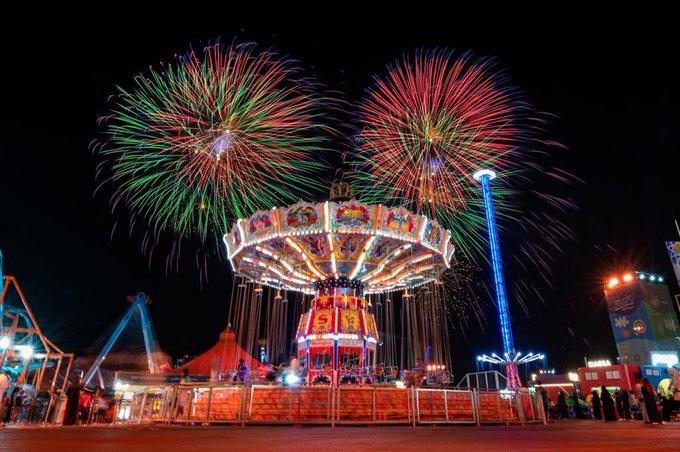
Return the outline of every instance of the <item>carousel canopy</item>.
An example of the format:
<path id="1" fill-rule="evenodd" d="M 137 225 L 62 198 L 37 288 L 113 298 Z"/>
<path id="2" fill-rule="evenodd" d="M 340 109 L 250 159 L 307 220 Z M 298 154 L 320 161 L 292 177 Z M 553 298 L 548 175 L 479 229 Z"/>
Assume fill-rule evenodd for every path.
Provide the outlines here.
<path id="1" fill-rule="evenodd" d="M 332 287 L 347 287 L 363 293 L 378 293 L 418 286 L 432 280 L 448 266 L 454 251 L 454 245 L 450 241 L 451 234 L 435 221 L 413 213 L 402 207 L 393 208 L 380 205 L 368 205 L 352 199 L 340 202 L 310 203 L 302 202 L 286 207 L 257 212 L 248 218 L 237 220 L 232 229 L 224 238 L 230 263 L 236 273 L 254 282 L 273 287 L 313 294 L 322 289 Z"/>

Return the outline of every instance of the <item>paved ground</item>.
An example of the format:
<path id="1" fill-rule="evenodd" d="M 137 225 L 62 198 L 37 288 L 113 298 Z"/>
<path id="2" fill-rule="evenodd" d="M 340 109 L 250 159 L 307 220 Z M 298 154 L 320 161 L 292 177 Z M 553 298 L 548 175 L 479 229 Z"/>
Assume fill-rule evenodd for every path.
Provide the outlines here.
<path id="1" fill-rule="evenodd" d="M 606 423 L 590 421 L 562 421 L 543 426 L 487 426 L 479 428 L 472 426 L 420 426 L 416 428 L 397 426 L 365 427 L 310 427 L 250 426 L 243 428 L 232 426 L 187 427 L 183 426 L 129 427 L 118 426 L 106 427 L 62 427 L 50 428 L 16 427 L 0 428 L 0 451 L 82 450 L 157 451 L 180 450 L 291 450 L 302 451 L 311 450 L 323 452 L 334 450 L 418 450 L 422 452 L 441 450 L 557 450 L 562 449 L 579 450 L 680 450 L 680 423 L 648 426 L 638 422 L 624 422 Z"/>

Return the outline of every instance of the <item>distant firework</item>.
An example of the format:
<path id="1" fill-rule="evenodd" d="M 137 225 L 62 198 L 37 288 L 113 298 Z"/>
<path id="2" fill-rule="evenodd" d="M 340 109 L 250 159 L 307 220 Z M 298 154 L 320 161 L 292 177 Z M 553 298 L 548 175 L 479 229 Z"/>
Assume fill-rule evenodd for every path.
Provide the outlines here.
<path id="1" fill-rule="evenodd" d="M 190 237 L 206 242 L 211 232 L 218 236 L 228 230 L 233 219 L 261 210 L 297 200 L 319 187 L 311 174 L 322 166 L 323 140 L 319 121 L 321 103 L 310 82 L 302 78 L 295 64 L 270 52 L 257 52 L 253 45 L 216 45 L 178 57 L 170 63 L 136 77 L 131 88 L 119 87 L 112 113 L 104 119 L 108 142 L 97 151 L 105 160 L 106 182 L 114 188 L 112 204 L 125 206 L 135 218 L 142 217 L 154 231 L 171 231 L 177 238 Z"/>

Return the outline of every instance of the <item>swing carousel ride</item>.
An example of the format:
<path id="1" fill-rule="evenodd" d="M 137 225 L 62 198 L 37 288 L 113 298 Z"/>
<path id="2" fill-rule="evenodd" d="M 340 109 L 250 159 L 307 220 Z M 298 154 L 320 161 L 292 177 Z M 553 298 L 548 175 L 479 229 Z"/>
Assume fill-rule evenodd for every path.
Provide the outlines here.
<path id="1" fill-rule="evenodd" d="M 175 60 L 136 78 L 132 88 L 119 88 L 111 114 L 103 118 L 108 139 L 95 150 L 103 159 L 98 176 L 113 189 L 112 207 L 125 208 L 131 217 L 130 229 L 144 225 L 143 250 L 152 255 L 168 236 L 172 237 L 165 268 L 176 268 L 181 250 L 195 248 L 199 268 L 205 268 L 210 256 L 226 257 L 235 275 L 228 315 L 240 345 L 252 355 L 259 345 L 261 359 L 284 357 L 293 350 L 312 365 L 330 366 L 335 372 L 348 361 L 361 367 L 375 366 L 377 362 L 405 367 L 451 364 L 449 326 L 453 312 L 459 318 L 472 312 L 479 318 L 478 298 L 465 295 L 472 290 L 464 262 L 485 262 L 487 244 L 491 252 L 504 345 L 511 332 L 497 235 L 488 213 L 496 213 L 510 231 L 520 231 L 519 268 L 531 272 L 547 270 L 550 259 L 545 243 L 553 245 L 570 232 L 547 211 L 551 208 L 564 209 L 569 204 L 558 197 L 544 194 L 530 185 L 541 177 L 563 181 L 569 178 L 556 168 L 545 172 L 536 157 L 548 155 L 538 134 L 541 128 L 530 107 L 492 60 L 450 52 L 420 52 L 391 66 L 385 78 L 377 78 L 352 116 L 358 134 L 350 138 L 354 151 L 343 154 L 346 175 L 332 185 L 330 200 L 323 202 L 322 192 L 330 180 L 323 174 L 344 169 L 323 162 L 334 157 L 329 137 L 341 135 L 326 124 L 328 111 L 337 111 L 337 105 L 318 94 L 320 87 L 293 62 L 252 45 L 215 44 L 177 56 Z M 472 174 L 489 167 L 501 174 L 491 202 L 489 177 L 479 182 Z M 534 288 L 523 282 L 512 287 L 521 306 Z"/>
<path id="2" fill-rule="evenodd" d="M 450 233 L 424 215 L 416 215 L 401 207 L 392 208 L 362 203 L 352 198 L 352 189 L 347 183 L 337 183 L 332 186 L 331 200 L 323 203 L 298 203 L 287 207 L 257 212 L 247 219 L 238 220 L 229 234 L 224 237 L 228 258 L 235 272 L 251 281 L 282 290 L 314 294 L 310 310 L 301 315 L 296 334 L 299 357 L 309 363 L 313 372 L 328 364 L 336 374 L 342 361 L 356 362 L 359 368 L 376 365 L 379 335 L 374 315 L 369 312 L 365 295 L 415 288 L 432 281 L 447 268 L 455 249 L 450 240 Z"/>

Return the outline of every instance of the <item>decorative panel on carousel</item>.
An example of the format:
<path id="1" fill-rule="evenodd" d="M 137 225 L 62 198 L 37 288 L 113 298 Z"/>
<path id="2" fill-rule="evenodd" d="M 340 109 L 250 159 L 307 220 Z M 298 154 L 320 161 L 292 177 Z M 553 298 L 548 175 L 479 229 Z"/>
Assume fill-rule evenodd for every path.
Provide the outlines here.
<path id="1" fill-rule="evenodd" d="M 315 309 L 313 312 L 312 324 L 311 325 L 311 332 L 315 334 L 331 333 L 334 332 L 334 325 L 335 309 Z"/>
<path id="2" fill-rule="evenodd" d="M 383 207 L 382 212 L 382 219 L 380 229 L 390 235 L 395 235 L 412 239 L 416 239 L 417 225 L 420 219 L 420 218 L 403 207 L 391 208 Z"/>
<path id="3" fill-rule="evenodd" d="M 440 250 L 445 234 L 444 229 L 440 226 L 436 220 L 429 220 L 426 226 L 423 238 L 423 242 L 424 242 L 431 247 L 437 250 Z"/>
<path id="4" fill-rule="evenodd" d="M 368 232 L 374 228 L 374 222 L 376 214 L 376 207 L 361 203 L 353 199 L 349 201 L 338 203 L 331 203 L 331 228 L 335 229 L 354 230 L 362 230 Z"/>
<path id="5" fill-rule="evenodd" d="M 305 233 L 314 230 L 321 230 L 323 226 L 323 204 L 317 204 L 302 202 L 287 207 L 279 209 L 282 218 L 281 225 L 281 231 L 288 233 Z"/>
<path id="6" fill-rule="evenodd" d="M 275 217 L 275 211 L 269 210 L 261 210 L 263 211 L 258 211 L 247 219 L 247 223 L 245 226 L 245 230 L 248 243 L 249 242 L 268 235 L 275 232 L 275 226 L 276 222 Z"/>
<path id="7" fill-rule="evenodd" d="M 353 333 L 358 334 L 362 333 L 361 330 L 360 315 L 360 311 L 352 309 L 340 309 L 340 325 L 339 332 L 344 333 Z"/>

